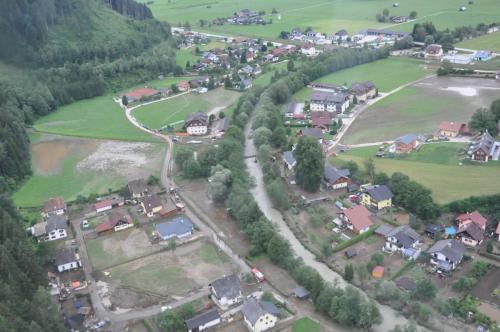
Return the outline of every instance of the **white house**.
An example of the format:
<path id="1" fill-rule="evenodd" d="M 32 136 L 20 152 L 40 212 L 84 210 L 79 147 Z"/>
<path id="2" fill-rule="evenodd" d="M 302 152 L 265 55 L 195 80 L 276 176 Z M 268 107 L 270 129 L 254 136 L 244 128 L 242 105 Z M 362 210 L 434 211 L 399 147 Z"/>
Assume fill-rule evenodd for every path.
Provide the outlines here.
<path id="1" fill-rule="evenodd" d="M 246 299 L 243 305 L 242 310 L 244 321 L 249 330 L 253 332 L 262 332 L 267 330 L 275 326 L 278 320 L 279 315 L 279 311 L 273 303 L 266 301 L 260 301 L 253 297 L 248 297 L 250 298 Z"/>
<path id="2" fill-rule="evenodd" d="M 206 113 L 200 112 L 196 112 L 189 114 L 185 121 L 185 126 L 186 130 L 189 135 L 203 135 L 207 134 L 208 130 L 208 117 Z"/>
<path id="3" fill-rule="evenodd" d="M 242 301 L 243 301 L 243 297 L 242 293 L 240 280 L 236 274 L 232 274 L 221 278 L 214 281 L 209 285 L 212 296 L 211 297 L 216 304 L 223 309 L 227 309 L 229 307 Z"/>
<path id="4" fill-rule="evenodd" d="M 301 53 L 308 56 L 315 56 L 316 54 L 316 50 L 313 44 L 306 44 L 301 47 Z"/>
<path id="5" fill-rule="evenodd" d="M 67 248 L 58 252 L 56 255 L 55 263 L 59 272 L 62 272 L 77 269 L 82 266 L 79 255 L 74 249 Z"/>
<path id="6" fill-rule="evenodd" d="M 455 269 L 462 260 L 465 252 L 465 247 L 460 241 L 453 239 L 449 239 L 445 240 L 439 240 L 430 248 L 426 252 L 430 254 L 430 263 L 435 266 L 440 270 L 444 272 L 449 272 Z"/>
<path id="7" fill-rule="evenodd" d="M 65 214 L 67 208 L 63 198 L 59 197 L 55 197 L 57 198 L 51 198 L 45 202 L 42 210 L 41 214 L 43 218 L 47 218 L 51 215 L 61 215 Z"/>
<path id="8" fill-rule="evenodd" d="M 386 242 L 384 246 L 384 250 L 391 252 L 400 252 L 404 257 L 408 257 L 411 259 L 417 259 L 421 251 L 420 246 L 420 235 L 417 233 L 407 225 L 403 225 L 396 228 L 389 232 L 386 237 Z"/>
<path id="9" fill-rule="evenodd" d="M 185 323 L 189 332 L 196 332 L 205 330 L 221 323 L 221 317 L 216 309 L 213 309 L 198 315 L 185 321 Z"/>
<path id="10" fill-rule="evenodd" d="M 47 221 L 33 225 L 30 229 L 31 234 L 36 237 L 40 241 L 44 240 L 51 241 L 56 240 L 67 237 L 67 226 L 65 217 L 62 215 L 50 215 L 47 220 Z"/>
<path id="11" fill-rule="evenodd" d="M 332 112 L 342 113 L 348 108 L 350 103 L 349 99 L 349 95 L 345 93 L 336 91 L 332 91 L 314 90 L 314 91 L 310 99 L 310 110 L 313 112 L 321 112 L 325 111 Z"/>

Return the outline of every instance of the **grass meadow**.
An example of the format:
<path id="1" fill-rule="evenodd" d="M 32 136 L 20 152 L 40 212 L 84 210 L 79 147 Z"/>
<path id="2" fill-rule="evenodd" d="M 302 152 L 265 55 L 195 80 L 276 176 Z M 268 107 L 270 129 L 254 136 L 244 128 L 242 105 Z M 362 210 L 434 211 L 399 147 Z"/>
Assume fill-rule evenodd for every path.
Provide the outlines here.
<path id="1" fill-rule="evenodd" d="M 455 47 L 472 49 L 479 50 L 488 50 L 500 53 L 500 32 L 497 32 L 485 35 L 475 38 L 468 39 L 461 42 L 455 45 Z"/>
<path id="2" fill-rule="evenodd" d="M 298 320 L 293 323 L 292 328 L 292 332 L 317 332 L 321 331 L 321 327 L 320 324 L 314 321 L 309 318 L 305 317 Z"/>

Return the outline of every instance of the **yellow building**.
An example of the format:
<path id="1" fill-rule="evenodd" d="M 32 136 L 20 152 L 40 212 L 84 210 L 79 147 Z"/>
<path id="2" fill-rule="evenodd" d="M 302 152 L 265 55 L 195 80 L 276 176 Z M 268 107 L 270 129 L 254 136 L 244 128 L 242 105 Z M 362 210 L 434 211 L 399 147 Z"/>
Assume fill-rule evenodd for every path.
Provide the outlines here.
<path id="1" fill-rule="evenodd" d="M 375 185 L 377 186 L 372 186 L 365 188 L 361 199 L 361 203 L 367 207 L 372 209 L 379 210 L 392 206 L 392 200 L 393 194 L 389 188 L 385 185 Z"/>

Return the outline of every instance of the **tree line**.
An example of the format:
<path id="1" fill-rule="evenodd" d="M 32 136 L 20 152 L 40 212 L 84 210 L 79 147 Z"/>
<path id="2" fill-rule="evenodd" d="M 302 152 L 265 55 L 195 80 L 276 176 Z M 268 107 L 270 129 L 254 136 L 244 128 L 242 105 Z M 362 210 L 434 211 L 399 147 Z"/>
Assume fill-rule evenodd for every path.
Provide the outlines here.
<path id="1" fill-rule="evenodd" d="M 107 4 L 110 8 L 119 13 L 139 20 L 152 19 L 153 17 L 152 12 L 146 4 L 139 3 L 133 0 L 102 0 L 103 3 Z"/>

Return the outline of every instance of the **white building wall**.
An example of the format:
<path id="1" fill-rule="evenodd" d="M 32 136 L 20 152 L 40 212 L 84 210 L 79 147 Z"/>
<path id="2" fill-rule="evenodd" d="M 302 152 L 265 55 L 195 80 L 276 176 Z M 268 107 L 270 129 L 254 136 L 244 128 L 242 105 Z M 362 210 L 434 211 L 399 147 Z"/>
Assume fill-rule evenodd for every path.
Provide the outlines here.
<path id="1" fill-rule="evenodd" d="M 112 208 L 112 206 L 110 205 L 108 206 L 107 206 L 97 209 L 96 210 L 97 213 L 104 212 L 104 211 L 111 210 Z"/>
<path id="2" fill-rule="evenodd" d="M 58 265 L 58 271 L 61 272 L 67 271 L 70 270 L 79 268 L 81 266 L 80 262 L 76 261 L 74 261 L 69 263 L 61 265 Z"/>
<path id="3" fill-rule="evenodd" d="M 207 126 L 191 126 L 187 128 L 187 133 L 190 135 L 204 135 L 206 134 L 208 130 Z"/>

